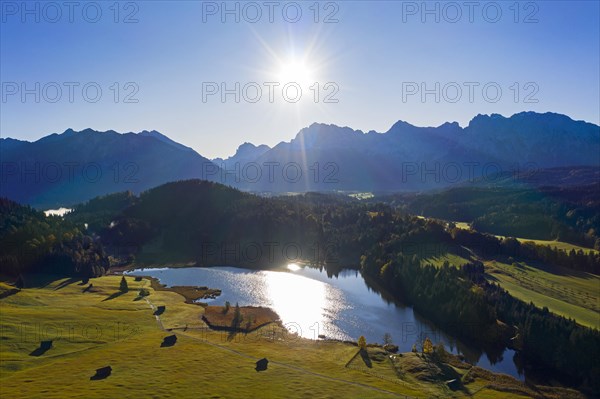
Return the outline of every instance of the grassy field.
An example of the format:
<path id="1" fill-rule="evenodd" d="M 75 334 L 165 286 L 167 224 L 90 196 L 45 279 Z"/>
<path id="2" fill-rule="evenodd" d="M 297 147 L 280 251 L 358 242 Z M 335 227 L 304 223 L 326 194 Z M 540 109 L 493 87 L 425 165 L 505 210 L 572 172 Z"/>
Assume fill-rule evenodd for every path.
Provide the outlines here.
<path id="1" fill-rule="evenodd" d="M 0 283 L 0 298 L 1 298 L 12 295 L 18 292 L 18 289 L 5 283 L 1 282 Z"/>
<path id="2" fill-rule="evenodd" d="M 597 253 L 598 251 L 594 249 L 583 247 L 577 245 L 559 241 L 551 240 L 539 240 L 517 237 L 516 238 L 520 243 L 529 242 L 533 242 L 538 245 L 548 246 L 569 252 L 573 249 L 576 251 L 582 250 L 584 253 L 588 253 L 592 252 Z M 505 236 L 497 235 L 495 236 L 502 239 L 506 237 Z"/>
<path id="3" fill-rule="evenodd" d="M 553 240 L 541 240 L 516 237 L 517 240 L 521 242 L 533 242 L 538 245 L 542 245 L 567 251 L 574 249 L 576 251 L 582 250 L 585 253 L 593 252 L 595 253 L 599 252 L 597 250 L 576 245 L 564 242 Z M 465 222 L 454 222 L 457 228 L 468 230 L 470 230 L 470 224 Z M 495 235 L 496 237 L 501 238 L 505 238 L 505 236 Z"/>
<path id="4" fill-rule="evenodd" d="M 563 316 L 573 318 L 580 324 L 600 329 L 600 276 L 553 266 L 536 265 L 533 267 L 523 262 L 519 262 L 517 267 L 496 261 L 489 261 L 485 263 L 486 270 L 491 280 L 496 281 L 514 296 L 526 302 L 532 302 L 539 307 L 546 307 L 551 311 Z"/>
<path id="5" fill-rule="evenodd" d="M 584 253 L 588 253 L 592 252 L 597 253 L 598 251 L 594 249 L 583 247 L 568 243 L 559 241 L 538 240 L 534 240 L 522 238 L 516 238 L 521 242 L 525 242 L 532 241 L 539 245 L 549 246 L 555 248 L 567 251 L 571 251 L 573 249 L 576 251 L 582 250 Z"/>
<path id="6" fill-rule="evenodd" d="M 600 276 L 555 266 L 544 265 L 540 264 L 530 265 L 524 262 L 517 262 L 521 266 L 517 267 L 495 260 L 482 260 L 486 268 L 486 272 L 490 281 L 497 282 L 515 297 L 528 303 L 532 302 L 540 308 L 547 307 L 550 311 L 563 316 L 574 319 L 580 324 L 594 328 L 600 328 Z M 439 267 L 446 261 L 458 267 L 468 262 L 470 260 L 454 254 L 448 253 L 423 259 L 422 264 L 430 264 Z"/>
<path id="7" fill-rule="evenodd" d="M 203 307 L 186 303 L 183 297 L 174 292 L 153 290 L 148 279 L 137 282 L 128 276 L 129 292 L 118 296 L 120 276 L 107 276 L 91 280 L 94 289 L 84 292 L 86 286 L 71 280 L 50 281 L 38 288 L 27 288 L 0 301 L 1 323 L 0 352 L 0 392 L 3 397 L 85 398 L 134 397 L 162 398 L 167 397 L 221 398 L 240 397 L 283 398 L 294 397 L 318 398 L 358 398 L 399 397 L 461 397 L 462 393 L 453 393 L 442 384 L 413 379 L 398 381 L 387 371 L 383 373 L 344 367 L 357 352 L 356 346 L 344 343 L 301 339 L 272 324 L 247 335 L 209 331 L 201 320 Z M 113 368 L 112 375 L 103 380 L 90 380 L 96 369 L 109 365 Z M 53 347 L 40 356 L 30 356 L 42 340 L 53 339 Z M 490 398 L 515 398 L 523 396 L 487 388 Z M 174 333 L 179 337 L 173 347 L 160 347 L 163 337 Z M 263 357 L 269 358 L 268 371 L 255 372 L 255 361 Z M 477 378 L 468 385 L 474 388 L 488 386 L 494 381 L 484 378 Z M 138 298 L 137 293 L 142 286 L 151 292 L 147 298 Z M 165 306 L 165 310 L 158 318 L 152 314 L 158 305 Z"/>
<path id="8" fill-rule="evenodd" d="M 600 328 L 600 276 L 559 267 L 538 264 L 530 265 L 524 262 L 518 262 L 519 268 L 496 260 L 490 261 L 483 260 L 489 280 L 498 283 L 515 297 L 528 303 L 532 302 L 540 308 L 546 307 L 551 311 L 557 314 L 574 319 L 580 324 L 594 328 Z M 422 265 L 431 264 L 439 268 L 445 261 L 458 267 L 468 262 L 466 258 L 450 253 L 425 258 L 421 260 Z"/>
<path id="9" fill-rule="evenodd" d="M 437 267 L 441 267 L 446 261 L 451 265 L 454 265 L 458 267 L 469 262 L 469 260 L 465 258 L 455 254 L 450 253 L 440 254 L 441 255 L 432 256 L 421 259 L 421 265 L 425 265 L 430 264 Z"/>
<path id="10" fill-rule="evenodd" d="M 498 260 L 480 259 L 472 252 L 472 257 L 484 262 L 489 280 L 497 282 L 515 297 L 528 303 L 532 302 L 540 308 L 546 307 L 551 311 L 557 314 L 574 319 L 580 324 L 594 328 L 600 328 L 600 276 L 568 269 L 562 267 L 539 264 L 528 264 L 524 262 L 518 262 L 518 268 Z M 422 260 L 422 264 L 432 264 L 439 267 L 446 261 L 453 265 L 458 266 L 467 263 L 467 259 L 451 253 L 442 253 L 435 256 L 426 257 Z M 581 250 L 587 253 L 596 250 L 558 241 L 532 240 L 523 238 L 516 238 L 521 242 L 532 241 L 539 245 L 546 245 L 567 251 L 574 250 Z M 468 223 L 456 222 L 458 228 L 469 229 Z M 504 236 L 495 236 L 501 238 Z"/>

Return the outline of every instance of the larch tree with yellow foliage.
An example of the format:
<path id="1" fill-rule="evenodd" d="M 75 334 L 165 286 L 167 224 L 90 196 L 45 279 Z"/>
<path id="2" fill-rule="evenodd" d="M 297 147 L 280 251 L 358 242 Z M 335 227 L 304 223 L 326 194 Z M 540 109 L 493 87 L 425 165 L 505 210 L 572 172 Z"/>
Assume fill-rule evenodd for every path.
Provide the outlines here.
<path id="1" fill-rule="evenodd" d="M 361 349 L 365 349 L 366 347 L 366 341 L 365 337 L 361 335 L 358 340 L 358 347 Z"/>
<path id="2" fill-rule="evenodd" d="M 431 341 L 428 337 L 426 337 L 423 343 L 423 353 L 425 354 L 429 354 L 433 353 L 433 345 Z"/>

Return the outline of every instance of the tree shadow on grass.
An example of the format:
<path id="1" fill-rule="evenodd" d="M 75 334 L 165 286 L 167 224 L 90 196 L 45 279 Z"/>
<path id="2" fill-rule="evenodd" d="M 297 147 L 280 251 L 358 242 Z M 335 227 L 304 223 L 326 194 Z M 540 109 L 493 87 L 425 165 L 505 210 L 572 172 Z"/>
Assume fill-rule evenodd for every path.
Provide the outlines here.
<path id="1" fill-rule="evenodd" d="M 45 348 L 39 347 L 37 348 L 29 354 L 29 356 L 33 356 L 38 357 L 42 355 L 51 348 Z"/>
<path id="2" fill-rule="evenodd" d="M 112 368 L 110 366 L 106 366 L 96 370 L 96 374 L 91 377 L 90 376 L 90 380 L 100 380 L 105 379 L 109 376 L 110 376 L 112 372 Z"/>
<path id="3" fill-rule="evenodd" d="M 240 313 L 239 315 L 239 310 L 238 308 L 238 313 L 236 313 L 233 318 L 230 325 L 230 330 L 228 334 L 227 341 L 232 341 L 235 337 L 237 333 L 241 331 L 240 326 L 243 319 L 242 315 Z"/>
<path id="4" fill-rule="evenodd" d="M 25 284 L 24 285 L 25 288 L 45 288 L 55 281 L 69 276 L 58 273 L 60 274 L 31 273 L 33 274 L 23 274 L 22 276 Z"/>
<path id="5" fill-rule="evenodd" d="M 163 347 L 170 347 L 174 346 L 177 340 L 177 336 L 176 335 L 172 335 L 170 336 L 164 337 L 163 341 L 160 346 Z"/>
<path id="6" fill-rule="evenodd" d="M 52 347 L 52 341 L 40 341 L 40 346 L 30 353 L 29 356 L 33 356 L 38 357 L 42 355 Z"/>
<path id="7" fill-rule="evenodd" d="M 126 292 L 118 291 L 112 294 L 108 297 L 103 300 L 103 302 L 106 301 L 114 299 L 124 294 Z"/>
<path id="8" fill-rule="evenodd" d="M 267 370 L 268 366 L 268 361 L 266 358 L 262 358 L 256 362 L 256 365 L 255 369 L 258 373 L 259 372 Z"/>
<path id="9" fill-rule="evenodd" d="M 237 335 L 237 331 L 233 330 L 228 331 L 227 340 L 229 342 L 233 341 L 236 335 Z"/>
<path id="10" fill-rule="evenodd" d="M 70 278 L 66 280 L 57 285 L 55 289 L 53 290 L 59 290 L 69 285 L 82 280 L 79 278 Z"/>
<path id="11" fill-rule="evenodd" d="M 360 349 L 359 353 L 363 361 L 368 368 L 372 368 L 372 363 L 368 353 L 366 349 Z"/>

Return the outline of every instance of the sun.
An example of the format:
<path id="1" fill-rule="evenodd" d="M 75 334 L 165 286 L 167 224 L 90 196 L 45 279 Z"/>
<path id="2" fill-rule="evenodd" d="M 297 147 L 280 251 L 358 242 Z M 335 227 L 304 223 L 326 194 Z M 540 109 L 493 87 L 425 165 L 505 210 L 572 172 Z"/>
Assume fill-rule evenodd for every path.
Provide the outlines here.
<path id="1" fill-rule="evenodd" d="M 284 62 L 280 64 L 279 71 L 277 75 L 278 79 L 281 84 L 292 83 L 296 83 L 303 87 L 312 85 L 315 81 L 314 74 L 314 69 L 303 60 L 289 60 L 291 61 Z"/>

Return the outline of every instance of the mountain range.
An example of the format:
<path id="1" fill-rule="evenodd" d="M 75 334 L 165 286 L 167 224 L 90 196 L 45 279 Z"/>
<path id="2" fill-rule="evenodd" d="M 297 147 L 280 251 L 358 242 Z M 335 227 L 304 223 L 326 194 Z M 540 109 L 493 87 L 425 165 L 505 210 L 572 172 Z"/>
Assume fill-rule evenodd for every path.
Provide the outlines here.
<path id="1" fill-rule="evenodd" d="M 34 142 L 30 142 L 11 139 L 0 139 L 0 155 L 2 170 L 0 196 L 41 208 L 76 204 L 98 196 L 121 191 L 130 191 L 138 193 L 167 182 L 192 178 L 202 178 L 202 172 L 217 168 L 213 163 L 190 148 L 184 146 L 155 131 L 123 134 L 113 131 L 99 132 L 89 129 L 77 132 L 69 129 L 61 134 L 52 134 Z"/>
<path id="2" fill-rule="evenodd" d="M 52 134 L 34 142 L 21 141 L 9 138 L 0 139 L 0 156 L 2 164 L 1 196 L 39 207 L 75 204 L 103 194 L 128 190 L 137 193 L 170 181 L 199 178 L 230 185 L 246 191 L 274 193 L 316 191 L 419 191 L 446 187 L 467 182 L 493 182 L 497 176 L 532 174 L 553 168 L 560 168 L 562 179 L 555 179 L 547 172 L 536 174 L 555 182 L 565 182 L 566 171 L 580 167 L 600 168 L 600 126 L 591 123 L 573 120 L 567 116 L 553 113 L 522 112 L 509 117 L 498 115 L 476 115 L 464 129 L 455 122 L 443 124 L 437 127 L 417 127 L 400 120 L 386 132 L 364 132 L 346 127 L 315 123 L 303 129 L 289 142 L 282 142 L 271 148 L 265 145 L 242 144 L 231 158 L 211 160 L 155 131 L 121 134 L 113 131 L 99 132 L 89 129 L 78 132 L 69 129 L 60 134 Z M 581 176 L 599 176 L 593 173 L 575 173 L 581 183 Z"/>
<path id="3" fill-rule="evenodd" d="M 402 121 L 396 122 L 385 134 L 372 131 L 366 133 L 348 128 L 315 123 L 299 132 L 293 140 L 281 143 L 254 159 L 256 163 L 278 162 L 283 165 L 300 164 L 305 178 L 297 182 L 278 175 L 277 191 L 333 190 L 384 191 L 405 191 L 438 188 L 469 180 L 493 180 L 496 175 L 512 171 L 520 174 L 526 171 L 560 167 L 587 166 L 600 166 L 600 130 L 597 125 L 573 120 L 566 116 L 552 113 L 541 114 L 526 112 L 507 118 L 497 114 L 476 116 L 464 129 L 456 123 L 445 123 L 437 127 L 417 127 Z M 256 183 L 242 183 L 241 187 L 248 190 L 267 191 L 273 186 L 266 178 Z M 320 174 L 316 175 L 314 171 L 318 166 Z"/>

